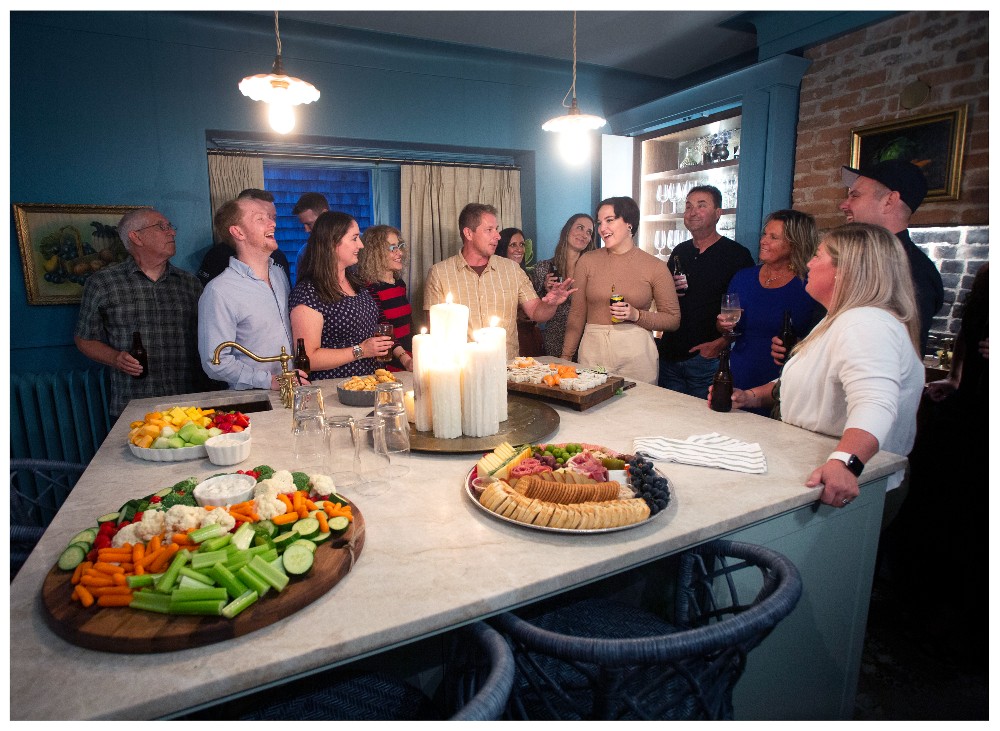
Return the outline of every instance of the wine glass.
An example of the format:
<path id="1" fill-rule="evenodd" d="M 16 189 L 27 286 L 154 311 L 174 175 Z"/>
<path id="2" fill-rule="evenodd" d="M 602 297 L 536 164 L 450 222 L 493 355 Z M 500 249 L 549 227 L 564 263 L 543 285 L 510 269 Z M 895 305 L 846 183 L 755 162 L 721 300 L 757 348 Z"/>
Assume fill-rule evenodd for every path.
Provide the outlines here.
<path id="1" fill-rule="evenodd" d="M 661 216 L 664 212 L 664 205 L 667 199 L 666 194 L 666 187 L 663 183 L 657 186 L 655 199 L 659 202 L 661 207 L 660 212 Z"/>
<path id="2" fill-rule="evenodd" d="M 742 317 L 742 308 L 737 294 L 733 293 L 727 293 L 722 296 L 720 315 L 720 324 L 727 330 L 726 334 L 727 340 L 738 336 L 734 329 Z"/>
<path id="3" fill-rule="evenodd" d="M 667 244 L 666 237 L 666 231 L 657 230 L 654 235 L 654 245 L 658 257 L 662 258 L 662 253 Z"/>

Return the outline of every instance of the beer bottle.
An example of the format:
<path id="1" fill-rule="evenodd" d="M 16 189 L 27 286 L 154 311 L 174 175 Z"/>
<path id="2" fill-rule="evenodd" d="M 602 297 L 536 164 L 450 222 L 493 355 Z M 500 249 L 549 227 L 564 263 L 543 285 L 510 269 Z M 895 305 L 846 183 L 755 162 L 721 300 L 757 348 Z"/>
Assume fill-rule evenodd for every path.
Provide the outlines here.
<path id="1" fill-rule="evenodd" d="M 297 342 L 296 353 L 293 362 L 294 369 L 304 372 L 308 378 L 310 372 L 310 362 L 305 350 L 304 343 L 304 339 L 298 337 Z"/>
<path id="2" fill-rule="evenodd" d="M 148 354 L 142 343 L 141 336 L 139 331 L 134 331 L 132 337 L 132 343 L 129 354 L 139 362 L 142 367 L 142 372 L 138 375 L 133 377 L 140 379 L 145 378 L 148 374 Z"/>
<path id="3" fill-rule="evenodd" d="M 733 382 L 730 370 L 730 349 L 727 344 L 720 355 L 719 368 L 714 376 L 710 404 L 712 410 L 720 412 L 729 412 L 732 407 Z"/>
<path id="4" fill-rule="evenodd" d="M 782 330 L 780 336 L 782 344 L 786 351 L 784 360 L 787 360 L 789 354 L 797 342 L 797 336 L 794 329 L 790 311 L 786 309 L 784 312 Z"/>
<path id="5" fill-rule="evenodd" d="M 624 296 L 620 294 L 615 294 L 615 285 L 613 284 L 611 289 L 610 304 L 613 305 L 624 301 Z M 612 316 L 612 323 L 619 323 L 624 321 L 619 318 Z"/>
<path id="6" fill-rule="evenodd" d="M 673 264 L 673 272 L 674 277 L 680 277 L 680 280 L 675 280 L 675 285 L 678 296 L 685 294 L 688 287 L 687 279 L 681 261 L 680 256 L 675 256 Z"/>

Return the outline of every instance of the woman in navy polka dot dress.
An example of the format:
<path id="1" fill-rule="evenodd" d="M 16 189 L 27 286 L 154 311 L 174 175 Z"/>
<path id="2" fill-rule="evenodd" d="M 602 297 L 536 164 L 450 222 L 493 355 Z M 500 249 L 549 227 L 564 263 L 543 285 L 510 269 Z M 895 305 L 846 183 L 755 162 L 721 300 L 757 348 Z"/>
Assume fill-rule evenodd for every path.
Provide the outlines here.
<path id="1" fill-rule="evenodd" d="M 350 215 L 329 210 L 317 218 L 299 263 L 298 281 L 288 298 L 293 337 L 303 339 L 312 369 L 310 380 L 370 375 L 379 367 L 375 358 L 386 354 L 393 343 L 393 339 L 374 335 L 380 316 L 380 307 L 350 267 L 357 263 L 359 252 L 363 247 L 358 224 Z"/>

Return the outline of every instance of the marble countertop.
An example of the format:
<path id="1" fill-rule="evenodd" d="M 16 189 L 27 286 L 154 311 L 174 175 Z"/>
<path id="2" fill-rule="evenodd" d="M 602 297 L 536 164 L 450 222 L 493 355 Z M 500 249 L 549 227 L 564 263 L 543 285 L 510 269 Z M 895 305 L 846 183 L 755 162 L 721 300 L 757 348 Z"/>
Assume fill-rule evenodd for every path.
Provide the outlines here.
<path id="1" fill-rule="evenodd" d="M 171 463 L 143 461 L 131 455 L 125 443 L 129 422 L 161 405 L 235 405 L 267 397 L 275 409 L 252 413 L 253 445 L 249 459 L 229 471 L 264 464 L 292 470 L 291 416 L 274 392 L 231 391 L 132 401 L 10 588 L 10 718 L 15 719 L 139 719 L 159 717 L 294 675 L 367 655 L 464 624 L 643 563 L 815 501 L 817 492 L 804 486 L 805 478 L 831 453 L 837 440 L 747 413 L 715 414 L 701 400 L 641 383 L 637 387 L 582 413 L 553 402 L 562 423 L 546 441 L 599 443 L 626 453 L 636 436 L 686 437 L 713 431 L 762 445 L 769 472 L 757 475 L 663 463 L 657 464 L 670 480 L 673 497 L 666 511 L 642 526 L 618 532 L 584 536 L 538 531 L 492 519 L 466 497 L 463 481 L 476 456 L 412 453 L 410 474 L 394 483 L 388 493 L 371 499 L 345 492 L 364 514 L 367 526 L 365 547 L 355 568 L 322 598 L 284 620 L 240 638 L 183 651 L 142 655 L 103 653 L 75 647 L 55 635 L 44 622 L 40 586 L 70 537 L 124 502 L 191 476 L 206 477 L 221 470 L 205 459 Z M 863 478 L 868 483 L 905 467 L 904 458 L 881 452 L 866 467 Z M 328 414 L 365 415 L 371 409 L 340 406 L 334 382 L 322 382 Z"/>

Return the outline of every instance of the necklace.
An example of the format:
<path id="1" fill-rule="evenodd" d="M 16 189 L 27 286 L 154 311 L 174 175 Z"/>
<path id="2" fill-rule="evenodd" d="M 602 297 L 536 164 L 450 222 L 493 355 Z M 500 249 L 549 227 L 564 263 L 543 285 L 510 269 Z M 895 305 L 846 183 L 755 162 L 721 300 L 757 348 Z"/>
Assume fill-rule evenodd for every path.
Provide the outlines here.
<path id="1" fill-rule="evenodd" d="M 763 285 L 766 289 L 774 281 L 779 279 L 785 274 L 787 270 L 780 270 L 776 273 L 769 276 L 767 276 L 763 266 L 762 265 L 761 272 L 765 277 Z"/>

